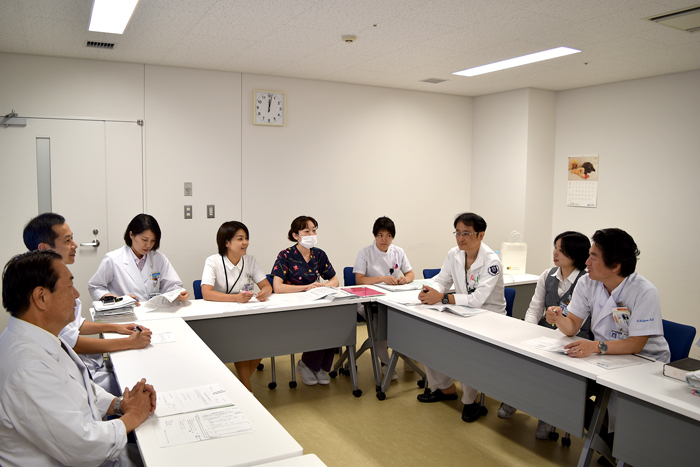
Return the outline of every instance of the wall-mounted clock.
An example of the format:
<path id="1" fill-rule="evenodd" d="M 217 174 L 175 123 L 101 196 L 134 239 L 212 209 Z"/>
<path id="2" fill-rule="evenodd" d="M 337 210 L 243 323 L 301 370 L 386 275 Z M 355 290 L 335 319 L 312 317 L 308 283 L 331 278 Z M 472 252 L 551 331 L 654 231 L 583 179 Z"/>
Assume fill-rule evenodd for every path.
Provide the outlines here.
<path id="1" fill-rule="evenodd" d="M 279 92 L 254 90 L 253 113 L 253 124 L 264 125 L 284 126 L 286 122 L 286 98 L 285 93 Z"/>

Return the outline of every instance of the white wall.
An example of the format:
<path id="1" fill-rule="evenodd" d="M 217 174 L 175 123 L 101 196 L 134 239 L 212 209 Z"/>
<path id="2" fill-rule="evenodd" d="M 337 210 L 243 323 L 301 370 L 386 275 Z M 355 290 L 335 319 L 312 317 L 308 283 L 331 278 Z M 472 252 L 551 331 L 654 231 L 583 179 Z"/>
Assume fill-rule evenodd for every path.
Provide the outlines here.
<path id="1" fill-rule="evenodd" d="M 516 230 L 520 232 L 528 246 L 527 272 L 538 274 L 551 263 L 551 204 L 556 96 L 554 92 L 530 89 L 522 89 L 475 98 L 474 107 L 474 140 L 472 192 L 472 210 L 484 217 L 488 225 L 485 241 L 493 250 L 500 250 L 502 242 L 507 241 L 511 231 Z"/>
<path id="2" fill-rule="evenodd" d="M 697 204 L 700 199 L 700 185 L 697 180 L 700 166 L 700 71 L 690 72 L 567 91 L 558 93 L 554 192 L 552 208 L 553 218 L 552 233 L 572 228 L 591 236 L 598 228 L 621 227 L 633 236 L 641 252 L 637 270 L 657 286 L 660 292 L 664 318 L 692 325 L 700 330 L 700 317 L 696 298 L 692 292 L 700 257 L 696 243 L 700 226 Z M 598 207 L 594 209 L 566 207 L 566 167 L 568 155 L 585 154 L 599 154 L 600 160 Z M 698 348 L 694 347 L 694 355 L 699 356 Z"/>

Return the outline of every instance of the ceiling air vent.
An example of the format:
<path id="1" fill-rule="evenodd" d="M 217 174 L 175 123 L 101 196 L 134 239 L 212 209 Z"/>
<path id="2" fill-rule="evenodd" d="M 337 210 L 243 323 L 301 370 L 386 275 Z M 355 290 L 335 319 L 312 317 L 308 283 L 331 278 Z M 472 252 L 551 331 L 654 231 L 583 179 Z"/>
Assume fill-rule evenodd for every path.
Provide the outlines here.
<path id="1" fill-rule="evenodd" d="M 438 84 L 446 81 L 448 81 L 444 79 L 432 78 L 428 78 L 430 79 L 421 80 L 421 82 L 423 82 L 433 84 Z"/>
<path id="2" fill-rule="evenodd" d="M 107 49 L 110 50 L 114 48 L 115 44 L 113 43 L 99 42 L 91 41 L 87 41 L 86 46 L 86 47 L 91 48 Z"/>
<path id="3" fill-rule="evenodd" d="M 646 18 L 647 20 L 688 32 L 696 32 L 700 31 L 700 5 L 695 6 L 676 11 L 654 16 L 655 17 Z"/>

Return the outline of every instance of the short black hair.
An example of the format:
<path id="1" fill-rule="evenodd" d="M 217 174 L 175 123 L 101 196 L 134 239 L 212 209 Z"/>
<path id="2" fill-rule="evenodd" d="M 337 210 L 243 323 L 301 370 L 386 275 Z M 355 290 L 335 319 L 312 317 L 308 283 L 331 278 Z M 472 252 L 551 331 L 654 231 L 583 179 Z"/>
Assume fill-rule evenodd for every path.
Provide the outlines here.
<path id="1" fill-rule="evenodd" d="M 58 235 L 52 226 L 59 225 L 65 224 L 65 218 L 58 214 L 50 212 L 44 213 L 30 220 L 25 226 L 23 232 L 23 238 L 25 245 L 29 251 L 37 250 L 40 243 L 45 243 L 54 248 L 56 239 Z"/>
<path id="2" fill-rule="evenodd" d="M 245 233 L 246 237 L 249 237 L 249 232 L 247 227 L 243 223 L 236 221 L 230 221 L 222 224 L 219 229 L 216 236 L 219 255 L 224 256 L 227 254 L 226 242 L 230 241 L 241 228 Z"/>
<path id="3" fill-rule="evenodd" d="M 466 213 L 458 214 L 454 222 L 454 228 L 457 228 L 457 223 L 462 222 L 466 226 L 471 226 L 477 233 L 481 232 L 485 232 L 487 225 L 486 221 L 480 216 L 474 213 L 468 212 Z"/>
<path id="4" fill-rule="evenodd" d="M 609 228 L 596 231 L 592 237 L 593 241 L 601 252 L 604 263 L 608 268 L 615 268 L 618 264 L 621 266 L 619 276 L 626 277 L 635 272 L 637 260 L 640 252 L 632 237 L 626 231 L 616 228 Z"/>
<path id="5" fill-rule="evenodd" d="M 589 238 L 583 234 L 575 231 L 566 231 L 557 235 L 554 241 L 554 245 L 556 248 L 556 242 L 561 239 L 561 250 L 567 257 L 574 261 L 574 267 L 582 271 L 586 269 L 586 262 L 588 258 L 591 244 Z"/>
<path id="6" fill-rule="evenodd" d="M 2 298 L 4 308 L 14 317 L 19 317 L 29 309 L 32 293 L 38 287 L 44 287 L 54 292 L 59 275 L 54 265 L 55 261 L 63 262 L 61 255 L 51 250 L 35 250 L 12 257 L 5 265 L 2 277 Z"/>
<path id="7" fill-rule="evenodd" d="M 307 216 L 299 216 L 292 221 L 288 235 L 288 239 L 293 242 L 298 242 L 293 236 L 293 234 L 298 234 L 299 231 L 306 229 L 309 221 L 311 221 L 316 228 L 318 228 L 318 223 L 313 217 Z"/>
<path id="8" fill-rule="evenodd" d="M 384 216 L 377 219 L 374 224 L 372 232 L 375 237 L 378 235 L 381 230 L 386 230 L 391 236 L 395 238 L 395 225 L 393 221 L 389 218 Z"/>
<path id="9" fill-rule="evenodd" d="M 133 218 L 127 227 L 124 235 L 124 239 L 127 246 L 132 246 L 132 240 L 129 234 L 136 235 L 149 230 L 156 236 L 156 241 L 151 251 L 155 251 L 160 247 L 161 234 L 161 230 L 157 221 L 153 216 L 142 213 Z"/>

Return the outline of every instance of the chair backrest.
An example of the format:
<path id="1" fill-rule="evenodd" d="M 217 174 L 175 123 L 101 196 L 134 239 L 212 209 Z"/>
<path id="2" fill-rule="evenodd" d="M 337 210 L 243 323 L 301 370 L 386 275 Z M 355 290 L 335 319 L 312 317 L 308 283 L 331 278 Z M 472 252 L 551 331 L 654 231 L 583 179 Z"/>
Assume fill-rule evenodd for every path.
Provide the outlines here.
<path id="1" fill-rule="evenodd" d="M 424 279 L 429 279 L 437 275 L 442 270 L 439 268 L 437 269 L 423 269 L 423 275 Z"/>
<path id="2" fill-rule="evenodd" d="M 671 356 L 671 361 L 675 361 L 688 357 L 696 332 L 696 328 L 690 326 L 666 320 L 662 320 L 664 336 L 669 345 Z"/>
<path id="3" fill-rule="evenodd" d="M 356 285 L 356 280 L 355 275 L 353 272 L 353 267 L 345 267 L 343 270 L 344 281 L 344 285 L 345 287 L 354 286 Z"/>
<path id="4" fill-rule="evenodd" d="M 506 312 L 507 316 L 512 317 L 513 315 L 513 306 L 516 293 L 516 288 L 505 287 L 504 292 L 506 303 Z"/>
<path id="5" fill-rule="evenodd" d="M 274 291 L 274 287 L 273 282 L 274 279 L 272 275 L 271 274 L 267 274 L 266 277 Z"/>
<path id="6" fill-rule="evenodd" d="M 195 280 L 194 282 L 193 280 L 194 298 L 197 299 L 202 299 L 201 284 L 201 280 Z"/>

